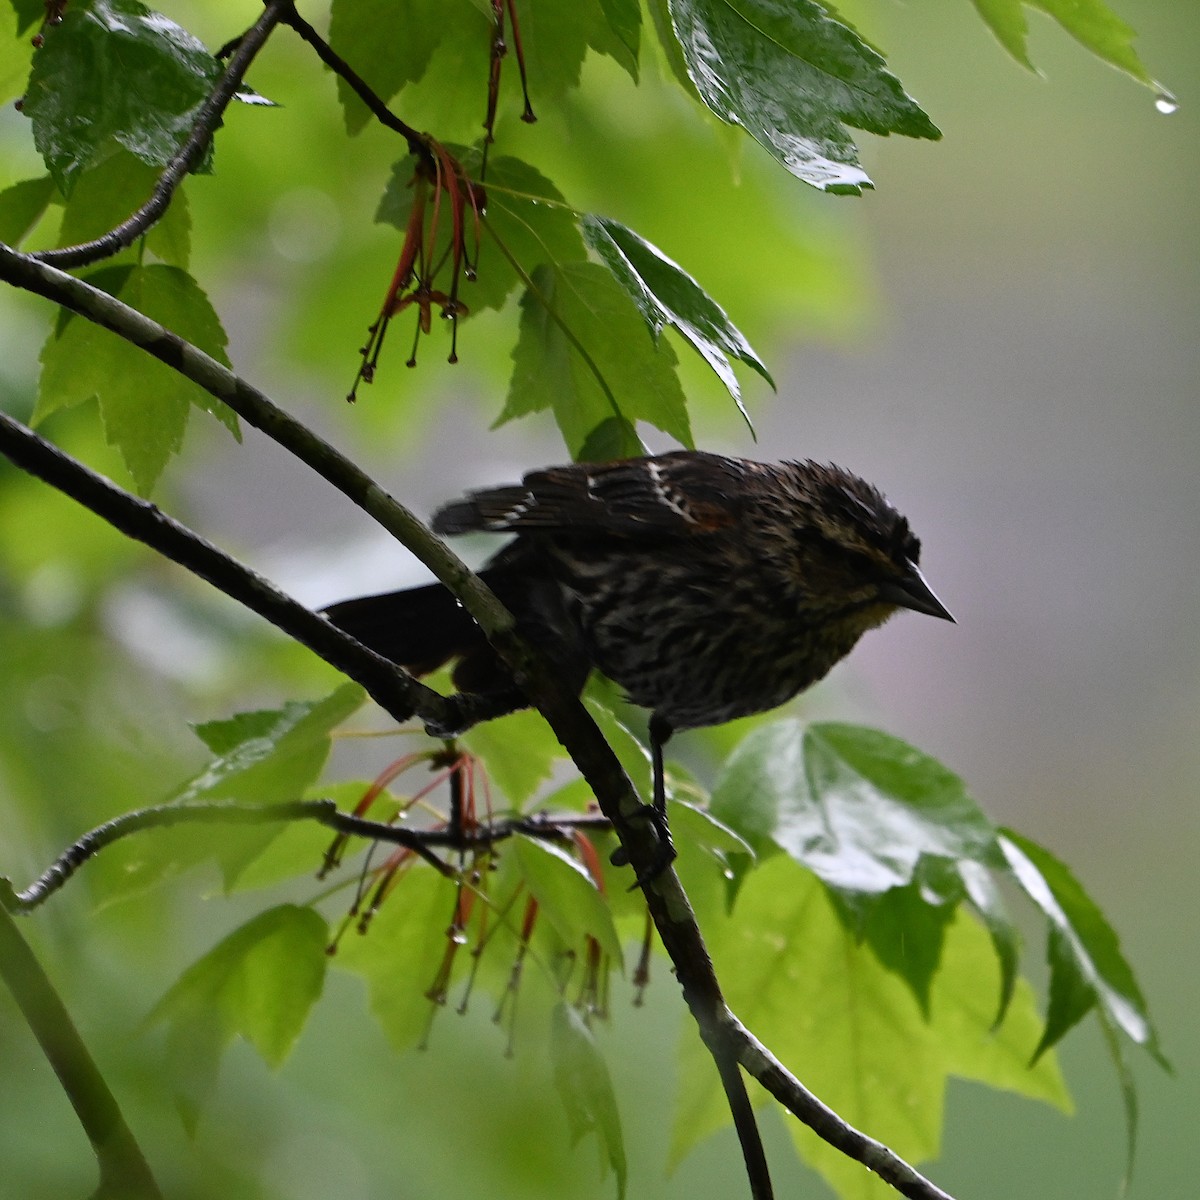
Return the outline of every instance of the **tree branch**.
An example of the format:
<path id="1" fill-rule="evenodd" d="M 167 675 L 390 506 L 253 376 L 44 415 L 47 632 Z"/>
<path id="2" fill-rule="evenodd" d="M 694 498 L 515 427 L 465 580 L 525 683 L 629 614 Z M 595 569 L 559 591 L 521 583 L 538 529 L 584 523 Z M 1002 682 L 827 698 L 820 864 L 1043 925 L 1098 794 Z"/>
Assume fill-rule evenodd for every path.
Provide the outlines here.
<path id="1" fill-rule="evenodd" d="M 728 1013 L 728 1022 L 725 1035 L 731 1047 L 735 1047 L 742 1066 L 789 1111 L 829 1144 L 850 1158 L 861 1163 L 910 1200 L 954 1200 L 953 1196 L 942 1190 L 884 1145 L 853 1127 L 806 1088 L 732 1013 Z"/>
<path id="2" fill-rule="evenodd" d="M 60 267 L 74 267 L 89 264 L 112 256 L 131 245 L 151 228 L 165 213 L 179 184 L 202 161 L 225 110 L 242 83 L 245 73 L 290 4 L 290 0 L 267 0 L 265 10 L 256 23 L 238 40 L 237 48 L 221 78 L 201 107 L 186 142 L 160 175 L 149 200 L 120 224 L 97 239 L 70 247 L 39 252 L 30 257 Z"/>
<path id="3" fill-rule="evenodd" d="M 63 886 L 83 864 L 110 845 L 136 832 L 185 824 L 262 824 L 308 819 L 346 835 L 397 845 L 412 850 L 442 874 L 454 874 L 431 850 L 442 846 L 455 851 L 492 845 L 518 835 L 547 840 L 571 841 L 572 831 L 583 829 L 611 829 L 611 823 L 601 815 L 566 814 L 557 816 L 542 814 L 505 819 L 460 829 L 450 827 L 419 830 L 374 821 L 338 810 L 331 799 L 312 799 L 253 806 L 228 802 L 157 805 L 127 812 L 85 833 L 67 848 L 24 891 L 8 893 L 0 876 L 0 906 L 22 913 L 33 911 Z"/>
<path id="4" fill-rule="evenodd" d="M 459 712 L 447 699 L 421 684 L 396 665 L 374 653 L 154 506 L 126 492 L 51 444 L 12 417 L 0 412 L 0 452 L 22 469 L 63 492 L 131 538 L 144 543 L 266 619 L 357 682 L 395 719 L 403 722 L 418 712 L 429 721 L 453 723 Z"/>
<path id="5" fill-rule="evenodd" d="M 853 1128 L 815 1098 L 745 1030 L 729 1010 L 687 896 L 674 870 L 662 869 L 660 848 L 647 812 L 619 762 L 578 697 L 563 687 L 557 673 L 515 635 L 512 618 L 489 590 L 446 546 L 352 462 L 215 360 L 111 296 L 0 244 L 0 278 L 54 301 L 117 333 L 200 385 L 332 483 L 418 557 L 459 598 L 513 672 L 523 692 L 540 711 L 580 771 L 619 838 L 704 1041 L 716 1058 L 744 1146 L 755 1200 L 766 1200 L 772 1192 L 755 1165 L 762 1157 L 761 1144 L 739 1072 L 729 1066 L 735 1059 L 817 1134 L 879 1174 L 912 1200 L 950 1200 L 942 1191 L 879 1144 Z"/>
<path id="6" fill-rule="evenodd" d="M 81 1037 L 59 995 L 14 922 L 4 896 L 0 895 L 0 974 L 60 1082 L 92 1146 L 100 1173 L 100 1183 L 92 1200 L 162 1200 L 162 1195 L 148 1164 L 113 1095 Z M 20 1098 L 13 1096 L 10 1103 L 17 1104 Z"/>

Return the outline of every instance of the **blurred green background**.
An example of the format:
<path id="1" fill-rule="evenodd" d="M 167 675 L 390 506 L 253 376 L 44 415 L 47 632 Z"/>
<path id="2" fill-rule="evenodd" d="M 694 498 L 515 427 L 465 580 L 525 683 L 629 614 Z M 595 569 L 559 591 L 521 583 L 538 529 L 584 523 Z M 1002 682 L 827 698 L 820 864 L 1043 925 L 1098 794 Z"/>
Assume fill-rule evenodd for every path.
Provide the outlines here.
<path id="1" fill-rule="evenodd" d="M 706 182 L 727 164 L 730 138 L 691 132 L 675 99 L 661 113 L 604 64 L 588 68 L 589 95 L 529 129 L 507 122 L 500 144 L 542 166 L 573 202 L 625 219 L 690 269 L 724 304 L 774 369 L 780 395 L 748 383 L 757 445 L 697 368 L 686 377 L 707 399 L 696 433 L 704 446 L 757 456 L 832 458 L 880 484 L 922 534 L 926 574 L 960 621 L 955 629 L 905 618 L 868 640 L 806 707 L 816 715 L 873 722 L 935 754 L 962 775 L 990 815 L 1041 840 L 1069 862 L 1114 923 L 1147 995 L 1177 1076 L 1136 1061 L 1143 1117 L 1133 1198 L 1193 1195 L 1185 1155 L 1200 1107 L 1196 1032 L 1200 753 L 1198 336 L 1200 10 L 1165 0 L 1119 0 L 1148 68 L 1180 97 L 1178 113 L 1159 115 L 1151 94 L 1093 60 L 1039 13 L 1030 13 L 1035 78 L 1003 54 L 967 3 L 843 3 L 946 134 L 941 144 L 862 138 L 864 161 L 879 189 L 859 200 L 819 197 L 784 177 L 748 145 L 737 154 L 741 183 Z M 92 881 L 79 882 L 26 924 L 174 1196 L 360 1200 L 454 1194 L 607 1196 L 590 1144 L 569 1150 L 555 1099 L 520 1054 L 509 1061 L 482 1004 L 467 1019 L 441 1014 L 430 1052 L 394 1057 L 367 1016 L 359 981 L 336 972 L 295 1057 L 274 1076 L 242 1045 L 227 1057 L 218 1100 L 191 1142 L 177 1128 L 154 1037 L 129 1033 L 179 970 L 255 908 L 258 897 L 227 900 L 192 875 L 148 896 L 93 910 Z M 549 423 L 487 428 L 501 407 L 513 313 L 467 324 L 461 367 L 451 370 L 429 346 L 417 372 L 404 371 L 400 344 L 354 410 L 340 404 L 398 248 L 395 232 L 369 223 L 398 146 L 375 129 L 345 140 L 331 85 L 282 30 L 252 80 L 285 109 L 231 112 L 214 177 L 189 184 L 197 274 L 225 320 L 237 369 L 356 453 L 403 500 L 422 512 L 469 483 L 498 480 L 563 455 Z M 22 882 L 89 823 L 164 794 L 197 758 L 184 723 L 285 697 L 254 689 L 263 662 L 308 694 L 332 679 L 167 569 L 6 473 L 0 476 L 0 815 L 0 869 Z M 420 569 L 373 534 L 359 514 L 251 434 L 241 449 L 198 422 L 184 462 L 170 471 L 162 502 L 314 604 L 416 580 Z M 962 1083 L 948 1090 L 944 1155 L 929 1173 L 960 1200 L 1005 1200 L 1015 1194 L 1086 1200 L 1116 1194 L 1125 1150 L 1118 1092 L 1097 1031 L 1073 1032 L 1061 1053 L 1079 1108 L 1072 1117 Z M 644 1009 L 621 1002 L 605 1038 L 631 1145 L 631 1194 L 694 1197 L 743 1194 L 733 1134 L 714 1138 L 662 1184 L 681 1003 L 662 967 Z M 90 1157 L 65 1101 L 6 997 L 0 995 L 0 1198 L 54 1200 L 86 1191 Z M 0 294 L 0 404 L 27 415 L 49 313 L 42 302 Z M 163 9 L 215 46 L 252 18 L 246 4 L 163 4 Z M 8 108 L 0 118 L 0 185 L 39 172 L 24 119 Z M 772 1117 L 768 1131 L 780 1195 L 823 1195 Z M 57 416 L 47 431 L 106 469 L 121 473 L 83 412 Z M 555 138 L 611 137 L 582 167 L 555 157 Z M 242 629 L 256 649 L 230 651 L 228 630 Z M 431 97 L 411 107 L 433 129 Z"/>

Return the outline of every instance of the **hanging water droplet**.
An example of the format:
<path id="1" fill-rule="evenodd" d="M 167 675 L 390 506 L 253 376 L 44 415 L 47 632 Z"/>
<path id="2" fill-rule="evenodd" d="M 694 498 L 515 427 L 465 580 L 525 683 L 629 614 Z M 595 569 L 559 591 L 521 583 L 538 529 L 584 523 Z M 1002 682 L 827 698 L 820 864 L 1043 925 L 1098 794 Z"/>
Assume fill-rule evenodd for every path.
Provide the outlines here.
<path id="1" fill-rule="evenodd" d="M 1168 115 L 1176 112 L 1179 106 L 1178 101 L 1170 93 L 1162 92 L 1155 97 L 1154 105 L 1158 112 Z"/>

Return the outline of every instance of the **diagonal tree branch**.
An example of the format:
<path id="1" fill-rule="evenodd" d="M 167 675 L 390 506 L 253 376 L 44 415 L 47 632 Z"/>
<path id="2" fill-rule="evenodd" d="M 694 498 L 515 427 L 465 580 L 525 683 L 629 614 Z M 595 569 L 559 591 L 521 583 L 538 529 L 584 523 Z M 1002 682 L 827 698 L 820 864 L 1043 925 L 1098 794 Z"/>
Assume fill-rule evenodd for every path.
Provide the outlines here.
<path id="1" fill-rule="evenodd" d="M 727 1006 L 689 900 L 673 870 L 662 869 L 660 847 L 647 813 L 616 756 L 578 698 L 563 687 L 556 673 L 516 635 L 511 617 L 486 587 L 444 543 L 349 460 L 243 380 L 187 342 L 107 294 L 0 244 L 0 278 L 59 303 L 130 341 L 200 385 L 328 480 L 415 554 L 460 599 L 514 673 L 523 692 L 541 712 L 583 776 L 618 835 L 702 1037 L 717 1062 L 741 1140 L 755 1200 L 767 1200 L 772 1194 L 758 1132 L 745 1092 L 742 1068 L 761 1082 L 819 1136 L 873 1170 L 911 1200 L 950 1200 L 948 1195 L 878 1143 L 859 1132 L 822 1104 L 747 1032 Z"/>
<path id="2" fill-rule="evenodd" d="M 387 660 L 374 653 L 169 516 L 150 503 L 133 496 L 72 458 L 8 415 L 0 412 L 0 452 L 22 469 L 62 491 L 130 537 L 146 544 L 271 622 L 363 686 L 377 703 L 399 722 L 419 712 L 426 720 L 451 723 L 456 714 L 445 698 L 418 682 Z"/>

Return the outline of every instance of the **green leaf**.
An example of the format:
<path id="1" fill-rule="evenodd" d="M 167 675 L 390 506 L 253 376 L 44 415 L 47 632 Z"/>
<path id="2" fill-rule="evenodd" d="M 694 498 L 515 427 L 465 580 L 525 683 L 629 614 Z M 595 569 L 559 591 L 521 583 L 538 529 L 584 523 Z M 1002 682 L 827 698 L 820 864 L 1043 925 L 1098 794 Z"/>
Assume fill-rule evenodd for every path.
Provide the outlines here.
<path id="1" fill-rule="evenodd" d="M 83 173 L 78 179 L 66 204 L 57 242 L 59 247 L 80 244 L 100 237 L 125 220 L 150 197 L 160 172 L 127 152 L 119 151 Z M 146 244 L 157 256 L 181 268 L 186 268 L 190 250 L 190 220 L 185 192 L 178 189 L 165 216 L 146 234 Z"/>
<path id="2" fill-rule="evenodd" d="M 600 6 L 612 37 L 611 39 L 593 36 L 591 40 L 593 47 L 609 55 L 622 66 L 636 83 L 638 79 L 638 59 L 642 16 L 639 0 L 600 0 Z"/>
<path id="3" fill-rule="evenodd" d="M 608 32 L 608 23 L 599 0 L 577 0 L 565 5 L 559 0 L 524 0 L 516 6 L 519 15 L 521 40 L 525 56 L 530 93 L 535 107 L 556 100 L 579 85 L 582 65 L 590 42 L 599 39 L 599 32 Z M 512 30 L 508 27 L 509 53 L 502 86 L 512 96 L 511 105 L 516 110 L 516 97 L 519 93 Z"/>
<path id="4" fill-rule="evenodd" d="M 563 850 L 551 843 L 518 835 L 512 841 L 519 869 L 529 891 L 538 902 L 541 916 L 548 920 L 566 946 L 581 951 L 583 938 L 591 936 L 616 964 L 621 962 L 621 945 L 607 905 L 595 882 L 582 865 Z"/>
<path id="5" fill-rule="evenodd" d="M 551 1051 L 555 1084 L 562 1101 L 574 1145 L 586 1134 L 594 1132 L 599 1139 L 602 1171 L 610 1167 L 616 1176 L 618 1200 L 626 1195 L 627 1167 L 619 1112 L 609 1070 L 590 1030 L 577 1012 L 568 1005 L 559 1003 L 554 1010 L 551 1028 Z"/>
<path id="6" fill-rule="evenodd" d="M 215 756 L 210 763 L 172 793 L 168 802 L 180 804 L 229 801 L 258 807 L 303 797 L 316 779 L 330 753 L 330 731 L 364 702 L 359 686 L 347 683 L 319 701 L 286 703 L 281 709 L 245 713 L 198 727 L 196 731 Z M 214 857 L 220 865 L 226 890 L 234 888 L 244 871 L 285 828 L 280 822 L 237 826 L 219 824 L 162 831 L 139 842 L 120 877 L 122 893 L 146 888 L 167 876 Z"/>
<path id="7" fill-rule="evenodd" d="M 1001 970 L 1000 997 L 994 1024 L 997 1028 L 1003 1021 L 1012 997 L 1017 977 L 1021 948 L 1019 934 L 1010 919 L 991 874 L 981 864 L 963 859 L 956 866 L 963 881 L 968 899 L 988 930 Z"/>
<path id="8" fill-rule="evenodd" d="M 595 677 L 588 684 L 584 702 L 590 714 L 616 755 L 635 788 L 648 802 L 651 794 L 651 762 L 648 750 L 616 713 L 614 703 L 618 689 L 606 680 Z"/>
<path id="9" fill-rule="evenodd" d="M 39 421 L 58 409 L 97 398 L 108 442 L 118 447 L 141 495 L 149 495 L 171 456 L 180 451 L 191 404 L 210 412 L 238 437 L 236 416 L 210 394 L 132 344 L 85 319 L 68 315 L 62 319 L 41 350 L 42 371 L 34 420 Z M 178 268 L 157 264 L 144 267 L 107 267 L 86 277 L 90 284 L 113 295 L 229 366 L 225 334 L 209 301 L 192 278 Z"/>
<path id="10" fill-rule="evenodd" d="M 334 50 L 354 65 L 354 69 L 384 101 L 390 100 L 406 85 L 422 78 L 436 47 L 462 14 L 448 15 L 446 0 L 409 0 L 401 5 L 395 0 L 334 0 L 330 13 L 329 40 Z M 337 85 L 347 131 L 352 134 L 359 132 L 370 118 L 369 110 L 340 76 Z"/>
<path id="11" fill-rule="evenodd" d="M 22 0 L 26 8 L 33 7 L 32 15 L 18 8 L 17 28 L 6 21 L 0 29 L 0 104 L 7 106 L 9 102 L 23 94 L 30 71 L 30 63 L 33 52 L 29 36 L 22 31 L 35 21 L 44 17 L 45 10 L 41 0 L 35 0 L 32 6 Z"/>
<path id="12" fill-rule="evenodd" d="M 365 978 L 371 1011 L 396 1051 L 409 1050 L 424 1038 L 433 1016 L 433 1003 L 427 995 L 447 950 L 447 929 L 456 911 L 456 884 L 432 870 L 414 867 L 398 878 L 396 891 L 374 916 L 365 935 L 351 930 L 340 940 L 333 963 Z"/>
<path id="13" fill-rule="evenodd" d="M 731 1007 L 815 1093 L 855 1127 L 868 1131 L 910 1161 L 928 1160 L 937 1154 L 947 1078 L 957 1074 L 1066 1108 L 1070 1105 L 1056 1064 L 1048 1059 L 1028 1065 L 1040 1024 L 1031 987 L 1019 980 L 1004 1026 L 993 1033 L 990 989 L 998 986 L 996 961 L 983 928 L 961 910 L 946 928 L 942 964 L 930 987 L 927 1020 L 910 989 L 846 928 L 818 880 L 781 854 L 748 875 L 731 916 L 721 920 L 706 908 L 706 937 Z M 673 1159 L 730 1119 L 710 1060 L 691 1030 L 681 1041 L 682 1075 L 673 1143 Z M 896 1193 L 794 1121 L 787 1125 L 803 1157 L 824 1176 L 844 1200 L 881 1200 Z"/>
<path id="14" fill-rule="evenodd" d="M 1011 830 L 1003 830 L 998 842 L 1013 878 L 1049 920 L 1048 956 L 1051 969 L 1051 995 L 1045 1031 L 1034 1055 L 1040 1054 L 1053 1045 L 1087 1012 L 1093 1002 L 1098 1002 L 1106 1017 L 1134 1043 L 1144 1047 L 1166 1069 L 1171 1069 L 1162 1053 L 1145 1002 L 1129 964 L 1121 953 L 1117 935 L 1067 867 L 1044 848 Z"/>
<path id="15" fill-rule="evenodd" d="M 692 440 L 685 399 L 675 371 L 676 358 L 667 343 L 654 344 L 633 304 L 604 268 L 592 263 L 577 263 L 559 267 L 540 266 L 533 276 L 533 289 L 523 297 L 519 340 L 513 353 L 514 369 L 506 405 L 496 424 L 551 408 L 571 454 L 578 456 L 597 427 L 614 418 L 636 437 L 636 422 L 643 419 L 690 447 Z"/>
<path id="16" fill-rule="evenodd" d="M 505 282 L 503 297 L 507 296 L 519 280 L 509 261 L 509 256 L 519 264 L 527 277 L 541 264 L 557 266 L 586 260 L 587 254 L 576 217 L 555 185 L 535 168 L 511 156 L 489 158 L 487 182 L 487 233 L 508 251 L 501 254 L 485 240 L 479 264 L 480 286 L 484 285 L 486 275 L 494 274 L 502 281 L 506 281 L 505 270 L 511 275 L 511 282 Z M 473 152 L 465 161 L 473 167 L 479 160 L 478 152 Z"/>
<path id="17" fill-rule="evenodd" d="M 39 178 L 17 182 L 0 192 L 0 241 L 17 248 L 41 220 L 56 193 L 53 181 L 48 174 Z"/>
<path id="18" fill-rule="evenodd" d="M 361 706 L 365 696 L 357 684 L 345 684 L 321 700 L 287 703 L 280 709 L 249 712 L 196 726 L 196 734 L 216 756 L 205 768 L 174 793 L 171 801 L 179 803 L 233 799 L 243 803 L 263 805 L 299 797 L 316 779 L 330 751 L 330 732 Z"/>
<path id="19" fill-rule="evenodd" d="M 1022 65 L 1031 70 L 1035 69 L 1028 55 L 1027 46 L 1028 28 L 1021 0 L 972 0 L 981 17 L 1004 48 Z"/>
<path id="20" fill-rule="evenodd" d="M 637 307 L 656 341 L 666 325 L 672 326 L 697 350 L 725 385 L 749 426 L 750 420 L 741 401 L 740 387 L 729 357 L 746 363 L 774 387 L 774 382 L 764 364 L 718 304 L 684 270 L 633 231 L 611 219 L 586 214 L 581 221 L 585 239 Z"/>
<path id="21" fill-rule="evenodd" d="M 941 963 L 946 929 L 955 912 L 954 904 L 930 904 L 915 883 L 908 886 L 888 889 L 866 913 L 862 925 L 863 937 L 883 966 L 900 976 L 909 985 L 924 1015 L 928 1018 L 931 985 Z"/>
<path id="22" fill-rule="evenodd" d="M 1002 46 L 1021 64 L 1033 70 L 1027 47 L 1028 28 L 1022 4 L 1038 9 L 1050 16 L 1071 36 L 1096 56 L 1125 73 L 1136 81 L 1166 94 L 1160 85 L 1150 76 L 1133 48 L 1134 31 L 1099 0 L 973 0 L 976 9 Z"/>
<path id="23" fill-rule="evenodd" d="M 12 0 L 12 7 L 15 11 L 17 19 L 16 32 L 22 34 L 36 23 L 45 19 L 46 13 L 44 0 Z"/>
<path id="24" fill-rule="evenodd" d="M 35 143 L 60 189 L 68 196 L 79 173 L 119 145 L 150 165 L 163 166 L 171 160 L 187 137 L 199 107 L 219 77 L 222 67 L 199 41 L 175 23 L 134 0 L 95 0 L 86 7 L 70 5 L 60 24 L 46 28 L 44 45 L 34 58 L 23 110 L 33 121 Z"/>
<path id="25" fill-rule="evenodd" d="M 181 1087 L 178 1103 L 192 1126 L 215 1081 L 220 1055 L 234 1036 L 242 1036 L 272 1068 L 280 1067 L 295 1043 L 323 986 L 327 957 L 328 930 L 322 917 L 311 909 L 288 904 L 273 908 L 253 918 L 187 969 L 152 1010 L 147 1022 L 168 1025 L 168 1053 Z"/>
<path id="26" fill-rule="evenodd" d="M 477 726 L 461 737 L 462 744 L 482 761 L 490 781 L 496 785 L 514 808 L 522 807 L 551 775 L 555 763 L 566 757 L 565 752 L 542 716 L 533 710 L 525 710 Z"/>
<path id="27" fill-rule="evenodd" d="M 715 818 L 709 810 L 679 799 L 674 799 L 671 805 L 671 827 L 677 843 L 681 846 L 685 844 L 693 845 L 723 864 L 732 856 L 739 855 L 753 857 L 753 852 L 748 843 L 735 832 Z"/>
<path id="28" fill-rule="evenodd" d="M 796 177 L 822 190 L 856 194 L 873 184 L 858 163 L 857 152 L 846 126 L 886 135 L 892 132 L 935 140 L 941 133 L 885 67 L 883 58 L 846 25 L 832 18 L 815 0 L 672 0 L 668 8 L 690 77 L 705 104 L 723 121 L 742 126 Z"/>
<path id="29" fill-rule="evenodd" d="M 145 247 L 157 258 L 170 265 L 186 270 L 189 264 L 191 255 L 191 217 L 187 192 L 181 187 L 176 189 L 169 207 L 161 219 L 151 227 L 145 236 Z M 235 415 L 223 405 L 215 404 L 210 399 L 204 407 L 236 433 L 237 424 Z"/>
<path id="30" fill-rule="evenodd" d="M 881 963 L 905 979 L 923 1008 L 927 1007 L 930 984 L 939 966 L 945 925 L 967 889 L 956 868 L 963 862 L 982 864 L 996 859 L 995 830 L 965 791 L 961 780 L 939 763 L 897 738 L 859 726 L 829 723 L 807 726 L 789 719 L 753 731 L 728 760 L 712 794 L 712 813 L 742 835 L 762 858 L 780 849 L 814 872 L 834 893 L 846 924 L 873 947 Z M 1011 964 L 1002 972 L 1001 1012 L 1011 985 Z M 1002 939 L 995 948 L 1003 966 L 1006 947 Z"/>
<path id="31" fill-rule="evenodd" d="M 714 815 L 739 833 L 761 854 L 777 846 L 819 876 L 826 884 L 851 900 L 913 884 L 922 859 L 988 861 L 994 854 L 995 830 L 966 792 L 961 780 L 939 763 L 895 737 L 859 726 L 831 723 L 805 725 L 786 719 L 753 731 L 727 761 L 714 789 L 711 806 Z"/>

